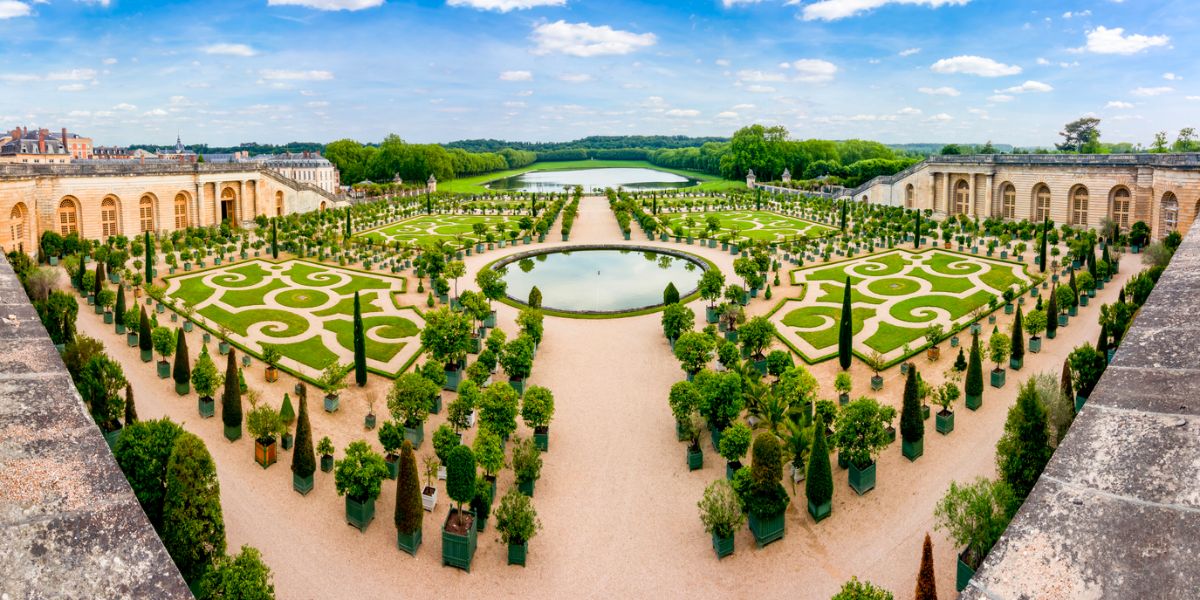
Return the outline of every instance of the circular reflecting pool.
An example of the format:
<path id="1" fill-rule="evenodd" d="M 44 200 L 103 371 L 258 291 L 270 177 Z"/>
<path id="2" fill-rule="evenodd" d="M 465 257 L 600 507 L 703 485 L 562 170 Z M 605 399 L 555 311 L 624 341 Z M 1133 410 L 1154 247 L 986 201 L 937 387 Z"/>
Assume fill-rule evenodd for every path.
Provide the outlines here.
<path id="1" fill-rule="evenodd" d="M 583 247 L 567 251 L 557 250 L 522 254 L 506 258 L 492 267 L 501 272 L 507 284 L 507 294 L 519 302 L 525 303 L 532 287 L 537 286 L 542 295 L 542 307 L 549 309 L 574 312 L 625 312 L 662 304 L 663 290 L 672 282 L 682 297 L 694 292 L 706 266 L 700 259 L 681 253 L 642 248 Z"/>
<path id="2" fill-rule="evenodd" d="M 587 191 L 609 187 L 642 190 L 686 187 L 696 185 L 696 180 L 671 173 L 647 168 L 622 168 L 599 168 L 553 171 L 532 171 L 490 182 L 485 185 L 490 189 L 499 191 L 550 192 L 558 193 L 579 184 Z"/>

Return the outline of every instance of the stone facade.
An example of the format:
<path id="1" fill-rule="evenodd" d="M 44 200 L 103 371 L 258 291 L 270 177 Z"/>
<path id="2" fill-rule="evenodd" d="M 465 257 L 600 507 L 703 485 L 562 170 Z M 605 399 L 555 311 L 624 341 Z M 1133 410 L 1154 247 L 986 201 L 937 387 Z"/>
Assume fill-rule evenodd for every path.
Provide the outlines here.
<path id="1" fill-rule="evenodd" d="M 1200 211 L 1200 154 L 1129 154 L 1121 155 L 1003 155 L 935 156 L 892 176 L 876 178 L 849 193 L 854 200 L 932 210 L 938 216 L 966 214 L 974 217 L 1041 220 L 1045 216 L 1056 222 L 1098 229 L 1105 218 L 1120 222 L 1125 229 L 1140 219 L 1150 225 L 1154 238 L 1161 238 L 1171 231 L 1187 231 Z"/>
<path id="2" fill-rule="evenodd" d="M 0 246 L 6 249 L 22 247 L 32 254 L 43 231 L 52 230 L 64 235 L 75 232 L 88 239 L 104 239 L 112 235 L 138 236 L 145 231 L 162 232 L 192 226 L 209 226 L 228 220 L 239 226 L 252 220 L 258 215 L 277 216 L 332 207 L 339 199 L 321 188 L 289 179 L 268 168 L 251 163 L 218 164 L 134 164 L 115 161 L 111 164 L 63 165 L 0 165 L 0 214 L 7 217 L 6 227 L 0 228 Z"/>

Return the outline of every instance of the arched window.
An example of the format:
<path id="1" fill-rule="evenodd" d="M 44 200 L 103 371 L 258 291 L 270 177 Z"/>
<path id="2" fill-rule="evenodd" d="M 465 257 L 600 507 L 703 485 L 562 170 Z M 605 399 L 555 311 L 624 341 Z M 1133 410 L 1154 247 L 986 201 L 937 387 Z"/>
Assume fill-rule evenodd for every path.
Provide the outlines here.
<path id="1" fill-rule="evenodd" d="M 11 240 L 14 247 L 11 249 L 15 250 L 17 245 L 25 241 L 26 235 L 27 211 L 24 203 L 18 202 L 13 208 L 10 215 L 10 226 Z"/>
<path id="2" fill-rule="evenodd" d="M 1111 205 L 1111 219 L 1118 224 L 1121 230 L 1127 230 L 1130 225 L 1131 194 L 1128 188 L 1122 187 L 1116 189 L 1113 193 Z"/>
<path id="3" fill-rule="evenodd" d="M 1048 218 L 1050 214 L 1050 205 L 1051 197 L 1049 188 L 1044 184 L 1040 184 L 1034 188 L 1034 198 L 1033 217 L 1035 221 L 1041 222 Z"/>
<path id="4" fill-rule="evenodd" d="M 140 232 L 150 232 L 154 231 L 154 200 L 152 196 L 148 194 L 141 197 L 139 205 Z"/>
<path id="5" fill-rule="evenodd" d="M 231 225 L 235 225 L 238 221 L 237 208 L 237 199 L 236 192 L 231 188 L 224 188 L 221 194 L 221 213 L 220 217 L 222 222 L 228 221 Z"/>
<path id="6" fill-rule="evenodd" d="M 188 215 L 188 199 L 187 195 L 181 192 L 176 195 L 174 201 L 175 229 L 184 229 L 189 226 Z"/>
<path id="7" fill-rule="evenodd" d="M 1015 186 L 1010 183 L 1004 185 L 1001 192 L 1002 204 L 1002 210 L 1001 214 L 1003 219 L 1015 219 L 1016 191 Z"/>
<path id="8" fill-rule="evenodd" d="M 1179 204 L 1175 194 L 1171 192 L 1167 192 L 1163 197 L 1161 207 L 1161 235 L 1164 237 L 1171 232 L 1177 230 L 1179 218 Z"/>
<path id="9" fill-rule="evenodd" d="M 1088 202 L 1089 196 L 1087 188 L 1083 186 L 1078 186 L 1072 191 L 1071 198 L 1070 224 L 1073 226 L 1079 226 L 1086 227 L 1088 223 Z"/>
<path id="10" fill-rule="evenodd" d="M 322 201 L 319 206 L 319 210 L 324 211 L 326 208 L 326 202 L 324 201 Z"/>
<path id="11" fill-rule="evenodd" d="M 119 234 L 118 221 L 118 209 L 116 200 L 110 196 L 102 200 L 101 212 L 102 239 Z"/>
<path id="12" fill-rule="evenodd" d="M 914 199 L 914 186 L 911 184 L 907 184 L 905 191 L 905 208 L 913 209 Z"/>
<path id="13" fill-rule="evenodd" d="M 282 191 L 277 191 L 275 196 L 276 212 L 276 216 L 282 216 L 284 213 L 284 196 Z"/>
<path id="14" fill-rule="evenodd" d="M 57 211 L 60 230 L 61 235 L 66 236 L 74 233 L 78 233 L 78 206 L 73 198 L 67 197 L 61 201 Z"/>
<path id="15" fill-rule="evenodd" d="M 970 189 L 967 180 L 959 180 L 955 185 L 955 189 L 954 193 L 955 203 L 953 214 L 969 214 L 970 210 Z"/>

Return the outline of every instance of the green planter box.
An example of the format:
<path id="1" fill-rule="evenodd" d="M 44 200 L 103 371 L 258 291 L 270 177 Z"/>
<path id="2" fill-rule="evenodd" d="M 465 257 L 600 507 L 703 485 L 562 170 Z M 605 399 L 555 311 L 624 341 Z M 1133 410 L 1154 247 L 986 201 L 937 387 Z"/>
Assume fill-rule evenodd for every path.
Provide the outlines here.
<path id="1" fill-rule="evenodd" d="M 939 411 L 936 415 L 936 431 L 941 434 L 945 435 L 948 434 L 954 430 L 954 413 L 949 411 Z"/>
<path id="2" fill-rule="evenodd" d="M 223 340 L 218 342 L 218 348 L 220 356 L 224 356 L 228 354 L 230 350 L 230 344 Z"/>
<path id="3" fill-rule="evenodd" d="M 242 434 L 242 429 L 240 424 L 234 426 L 224 425 L 224 436 L 231 442 L 235 441 L 241 438 Z"/>
<path id="4" fill-rule="evenodd" d="M 442 529 L 442 566 L 451 566 L 463 569 L 469 572 L 476 548 L 477 534 L 473 521 L 474 515 L 470 514 L 472 521 L 465 534 L 459 534 L 448 531 L 446 526 L 458 511 L 453 508 L 448 514 Z"/>
<path id="5" fill-rule="evenodd" d="M 760 517 L 753 513 L 749 514 L 749 527 L 755 538 L 757 546 L 761 548 L 775 541 L 782 539 L 785 533 L 785 512 L 782 511 L 778 514 L 766 517 Z"/>
<path id="6" fill-rule="evenodd" d="M 960 554 L 957 561 L 956 582 L 956 591 L 960 592 L 966 588 L 969 582 L 976 572 L 962 560 L 962 554 Z"/>
<path id="7" fill-rule="evenodd" d="M 719 312 L 715 307 L 707 306 L 705 308 L 706 322 L 711 324 L 719 322 Z"/>
<path id="8" fill-rule="evenodd" d="M 820 505 L 814 505 L 810 500 L 807 504 L 808 511 L 816 523 L 825 519 L 831 514 L 832 504 L 831 499 Z"/>
<path id="9" fill-rule="evenodd" d="M 156 366 L 157 370 L 157 374 L 160 379 L 168 379 L 171 375 L 171 363 L 164 361 L 159 361 Z"/>
<path id="10" fill-rule="evenodd" d="M 183 396 L 190 393 L 190 382 L 185 381 L 184 383 L 176 383 L 175 388 L 177 395 Z"/>
<path id="11" fill-rule="evenodd" d="M 718 560 L 734 553 L 735 546 L 735 536 L 731 535 L 724 537 L 718 536 L 715 532 L 712 536 L 712 544 L 718 558 Z"/>
<path id="12" fill-rule="evenodd" d="M 140 349 L 140 355 L 141 361 L 145 363 L 151 362 L 153 358 L 153 351 L 150 349 Z"/>
<path id="13" fill-rule="evenodd" d="M 508 546 L 507 565 L 518 565 L 524 567 L 526 563 L 526 559 L 528 546 L 528 542 L 524 543 L 510 543 Z"/>
<path id="14" fill-rule="evenodd" d="M 127 344 L 129 347 L 133 347 L 138 346 L 139 341 L 138 338 L 138 334 L 135 332 L 130 332 L 126 334 Z"/>
<path id="15" fill-rule="evenodd" d="M 1040 353 L 1042 340 L 1040 336 L 1038 337 L 1033 337 L 1029 338 L 1028 343 L 1028 350 L 1032 353 Z"/>
<path id="16" fill-rule="evenodd" d="M 1081 396 L 1076 395 L 1074 403 L 1076 413 L 1080 412 L 1084 406 L 1088 398 Z"/>
<path id="17" fill-rule="evenodd" d="M 914 442 L 910 442 L 902 439 L 902 453 L 904 457 L 911 461 L 914 461 L 918 458 L 923 455 L 923 438 Z"/>
<path id="18" fill-rule="evenodd" d="M 373 519 L 375 515 L 375 499 L 371 498 L 366 498 L 361 501 L 346 496 L 345 501 L 345 512 L 347 523 L 364 532 L 368 525 Z"/>
<path id="19" fill-rule="evenodd" d="M 687 451 L 686 458 L 689 471 L 693 471 L 701 469 L 703 466 L 703 453 L 702 449 L 698 447 L 694 449 L 689 447 Z"/>
<path id="20" fill-rule="evenodd" d="M 452 391 L 456 391 L 462 378 L 462 369 L 455 369 L 453 370 L 445 370 L 446 383 L 443 387 L 444 390 Z"/>
<path id="21" fill-rule="evenodd" d="M 114 323 L 114 314 L 110 311 L 105 311 L 103 315 L 103 322 L 110 325 Z"/>
<path id="22" fill-rule="evenodd" d="M 535 429 L 533 437 L 535 445 L 538 449 L 544 452 L 548 452 L 549 442 L 549 427 L 540 427 Z"/>
<path id="23" fill-rule="evenodd" d="M 326 395 L 324 398 L 324 410 L 329 413 L 333 413 L 339 410 L 340 402 L 340 397 L 336 395 Z"/>
<path id="24" fill-rule="evenodd" d="M 404 427 L 404 439 L 408 440 L 413 445 L 414 449 L 419 449 L 425 436 L 424 425 L 423 423 L 415 428 Z"/>
<path id="25" fill-rule="evenodd" d="M 1009 363 L 1009 368 L 1015 371 L 1019 371 L 1023 366 L 1023 357 L 1021 358 L 1010 358 Z"/>
<path id="26" fill-rule="evenodd" d="M 874 391 L 878 391 L 882 389 L 884 382 L 884 378 L 878 375 L 874 375 L 871 379 L 871 389 Z"/>
<path id="27" fill-rule="evenodd" d="M 388 475 L 387 474 L 388 479 L 394 480 L 398 477 L 399 457 L 394 455 L 388 454 L 385 459 L 385 463 L 387 467 Z"/>
<path id="28" fill-rule="evenodd" d="M 851 463 L 849 465 L 848 477 L 850 486 L 860 496 L 872 490 L 876 484 L 876 475 L 877 463 L 873 462 L 868 466 L 860 470 L 855 464 Z"/>
<path id="29" fill-rule="evenodd" d="M 523 494 L 533 498 L 536 480 L 522 481 L 518 479 L 517 484 L 518 490 Z"/>
<path id="30" fill-rule="evenodd" d="M 103 433 L 104 438 L 107 444 L 111 451 L 115 446 L 123 430 L 119 428 L 113 431 Z"/>
<path id="31" fill-rule="evenodd" d="M 968 409 L 974 411 L 981 407 L 982 403 L 982 394 L 976 395 L 970 394 L 965 395 L 965 403 Z"/>
<path id="32" fill-rule="evenodd" d="M 509 382 L 511 387 L 519 394 L 517 395 L 523 395 L 525 388 L 525 379 L 515 380 L 510 378 Z"/>
<path id="33" fill-rule="evenodd" d="M 201 397 L 198 401 L 198 412 L 202 418 L 210 418 L 214 416 L 215 412 L 215 402 L 213 398 L 207 398 Z"/>
<path id="34" fill-rule="evenodd" d="M 293 473 L 293 489 L 302 495 L 306 495 L 313 489 L 314 483 L 314 477 L 311 473 L 308 477 L 302 477 Z"/>
<path id="35" fill-rule="evenodd" d="M 997 370 L 993 369 L 990 374 L 990 386 L 997 388 L 1001 388 L 1004 386 L 1006 379 L 1006 371 L 1002 369 Z"/>
<path id="36" fill-rule="evenodd" d="M 334 464 L 334 457 L 330 455 L 322 455 L 320 459 L 320 468 L 322 472 L 328 473 L 333 470 Z"/>
<path id="37" fill-rule="evenodd" d="M 422 530 L 420 527 L 415 531 L 408 534 L 397 531 L 397 545 L 400 550 L 414 556 L 421 544 L 422 540 Z"/>

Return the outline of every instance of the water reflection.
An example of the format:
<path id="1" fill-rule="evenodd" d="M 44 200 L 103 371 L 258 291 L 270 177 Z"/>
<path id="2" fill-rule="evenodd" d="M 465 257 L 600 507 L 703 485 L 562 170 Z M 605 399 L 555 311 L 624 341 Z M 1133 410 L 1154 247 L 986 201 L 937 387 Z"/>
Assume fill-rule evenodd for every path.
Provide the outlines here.
<path id="1" fill-rule="evenodd" d="M 490 182 L 485 186 L 496 191 L 561 192 L 578 184 L 588 191 L 596 189 L 623 187 L 632 190 L 645 190 L 678 188 L 696 185 L 699 181 L 671 173 L 645 168 L 593 168 L 587 169 L 552 171 L 532 171 Z"/>
<path id="2" fill-rule="evenodd" d="M 535 284 L 543 294 L 543 307 L 579 311 L 613 311 L 628 310 L 662 303 L 663 290 L 671 283 L 682 292 L 687 293 L 696 288 L 702 271 L 692 261 L 652 252 L 640 252 L 636 254 L 621 250 L 587 250 L 539 255 L 537 262 L 526 258 L 518 261 L 519 269 L 501 269 L 502 276 L 508 284 L 507 295 L 520 299 L 526 298 Z"/>

